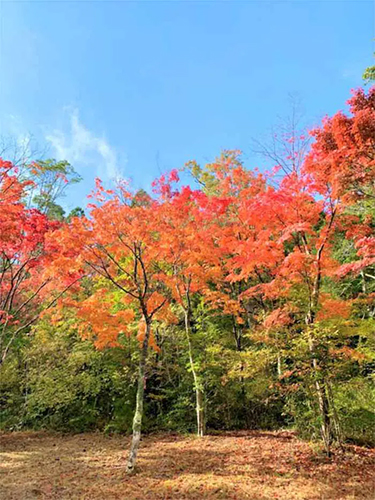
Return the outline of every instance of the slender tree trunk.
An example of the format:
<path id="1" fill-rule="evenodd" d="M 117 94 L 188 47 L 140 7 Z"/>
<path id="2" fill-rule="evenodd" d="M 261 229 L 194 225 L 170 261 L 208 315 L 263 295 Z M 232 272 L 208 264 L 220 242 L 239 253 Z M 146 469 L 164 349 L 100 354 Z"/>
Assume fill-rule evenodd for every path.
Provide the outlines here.
<path id="1" fill-rule="evenodd" d="M 240 366 L 240 373 L 241 373 L 239 381 L 240 383 L 244 421 L 247 428 L 251 428 L 251 422 L 249 418 L 249 415 L 247 401 L 247 395 L 245 386 L 245 382 L 243 374 L 244 370 L 244 363 L 241 357 Z M 241 327 L 237 327 L 236 320 L 234 316 L 232 317 L 233 325 L 233 334 L 235 339 L 236 349 L 240 357 L 242 350 L 242 334 L 243 332 Z"/>
<path id="2" fill-rule="evenodd" d="M 365 295 L 367 292 L 367 286 L 364 271 L 363 273 L 363 269 L 360 273 L 360 275 L 362 279 L 362 291 Z"/>
<path id="3" fill-rule="evenodd" d="M 145 374 L 149 340 L 151 329 L 151 325 L 149 320 L 146 320 L 146 326 L 145 337 L 143 341 L 140 359 L 139 362 L 139 367 L 138 382 L 136 398 L 136 407 L 133 420 L 133 433 L 130 451 L 127 466 L 127 472 L 131 474 L 134 470 L 141 436 L 141 429 L 143 413 L 144 394 L 145 386 Z"/>
<path id="4" fill-rule="evenodd" d="M 320 373 L 318 362 L 315 353 L 315 347 L 313 338 L 310 335 L 309 342 L 309 347 L 312 358 L 312 363 L 315 379 L 315 386 L 316 390 L 321 421 L 321 435 L 328 457 L 330 454 L 330 450 L 333 438 L 332 433 L 332 426 L 331 422 L 329 398 L 328 399 L 326 384 Z"/>
<path id="5" fill-rule="evenodd" d="M 332 441 L 332 430 L 330 414 L 330 409 L 329 402 L 326 391 L 326 385 L 324 381 L 320 383 L 317 379 L 315 383 L 317 393 L 320 413 L 321 415 L 321 433 L 324 445 L 328 456 L 330 456 L 331 447 Z"/>
<path id="6" fill-rule="evenodd" d="M 330 406 L 330 402 L 328 397 L 326 383 L 324 379 L 321 375 L 318 360 L 316 356 L 315 345 L 314 339 L 310 331 L 309 343 L 309 347 L 312 358 L 312 365 L 314 373 L 317 396 L 321 420 L 321 436 L 328 456 L 330 456 L 331 446 L 333 439 Z M 306 324 L 309 326 L 313 326 L 315 319 L 315 314 L 319 300 L 321 280 L 321 275 L 320 260 L 324 245 L 318 250 L 317 261 L 317 274 L 313 286 L 309 309 L 306 319 Z"/>
<path id="7" fill-rule="evenodd" d="M 281 377 L 282 373 L 282 364 L 280 351 L 278 351 L 277 354 L 277 371 L 278 377 Z"/>
<path id="8" fill-rule="evenodd" d="M 189 359 L 194 381 L 195 392 L 196 396 L 196 404 L 197 426 L 197 434 L 200 438 L 204 435 L 205 429 L 204 400 L 204 395 L 202 383 L 200 378 L 196 370 L 194 362 L 193 355 L 190 332 L 191 333 L 190 316 L 188 310 L 185 310 L 185 329 L 188 345 Z"/>
<path id="9" fill-rule="evenodd" d="M 339 417 L 336 408 L 331 384 L 327 382 L 327 393 L 330 406 L 332 410 L 332 418 L 335 431 L 336 438 L 339 445 L 342 450 L 343 448 L 343 437 L 342 430 Z"/>

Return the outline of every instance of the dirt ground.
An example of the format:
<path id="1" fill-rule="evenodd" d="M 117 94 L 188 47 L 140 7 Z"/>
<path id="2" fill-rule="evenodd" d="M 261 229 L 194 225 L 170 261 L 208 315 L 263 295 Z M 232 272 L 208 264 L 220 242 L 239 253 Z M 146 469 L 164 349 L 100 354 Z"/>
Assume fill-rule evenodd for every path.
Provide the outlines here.
<path id="1" fill-rule="evenodd" d="M 119 436 L 109 437 L 97 434 L 63 435 L 47 433 L 21 432 L 0 435 L 0 500 L 49 499 L 79 499 L 100 500 L 115 499 L 132 500 L 155 499 L 235 499 L 332 500 L 375 499 L 375 450 L 352 446 L 328 459 L 313 446 L 297 439 L 291 432 L 250 432 L 228 433 L 201 438 L 162 434 L 148 436 L 143 439 L 139 456 L 137 473 L 130 477 L 126 475 L 125 468 L 129 438 Z"/>

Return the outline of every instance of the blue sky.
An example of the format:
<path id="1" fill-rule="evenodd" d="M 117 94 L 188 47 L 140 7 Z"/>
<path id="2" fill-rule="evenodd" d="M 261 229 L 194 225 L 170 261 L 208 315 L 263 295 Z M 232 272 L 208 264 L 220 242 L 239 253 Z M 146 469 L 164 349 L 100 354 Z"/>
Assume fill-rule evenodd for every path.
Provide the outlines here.
<path id="1" fill-rule="evenodd" d="M 262 160 L 250 153 L 251 137 L 264 138 L 278 118 L 288 114 L 288 93 L 297 94 L 303 103 L 306 123 L 315 125 L 322 116 L 344 108 L 351 89 L 361 85 L 361 75 L 365 67 L 371 64 L 374 47 L 374 5 L 372 1 L 226 1 L 163 1 L 41 1 L 21 2 L 0 0 L 1 31 L 0 42 L 0 134 L 22 140 L 31 133 L 41 149 L 47 148 L 47 156 L 68 159 L 85 180 L 74 189 L 65 203 L 68 208 L 82 204 L 97 174 L 107 181 L 118 174 L 132 178 L 134 186 L 145 187 L 163 171 L 182 166 L 187 160 L 210 161 L 223 149 L 243 149 L 248 166 L 261 166 Z"/>

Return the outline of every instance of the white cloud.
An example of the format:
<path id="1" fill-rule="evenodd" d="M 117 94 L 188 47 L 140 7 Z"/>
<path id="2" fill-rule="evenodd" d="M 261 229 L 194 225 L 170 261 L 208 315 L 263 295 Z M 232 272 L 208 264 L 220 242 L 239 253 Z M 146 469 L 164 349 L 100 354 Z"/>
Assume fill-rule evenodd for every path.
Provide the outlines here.
<path id="1" fill-rule="evenodd" d="M 116 180 L 122 177 L 122 172 L 118 165 L 118 160 L 116 152 L 107 141 L 104 137 L 98 137 L 80 121 L 78 109 L 70 111 L 68 128 L 66 132 L 61 130 L 55 130 L 51 133 L 47 134 L 44 138 L 52 145 L 54 156 L 58 159 L 64 159 L 70 162 L 75 168 L 84 167 L 92 167 L 96 168 L 96 175 L 102 178 Z"/>

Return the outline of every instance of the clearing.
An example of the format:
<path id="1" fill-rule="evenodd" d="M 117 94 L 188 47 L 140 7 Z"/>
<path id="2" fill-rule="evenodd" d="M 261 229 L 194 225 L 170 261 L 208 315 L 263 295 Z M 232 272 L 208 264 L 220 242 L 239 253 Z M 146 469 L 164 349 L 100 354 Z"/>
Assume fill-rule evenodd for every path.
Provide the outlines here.
<path id="1" fill-rule="evenodd" d="M 128 478 L 125 472 L 125 467 L 129 438 L 120 436 L 107 436 L 96 434 L 64 435 L 40 432 L 23 432 L 0 435 L 0 500 L 20 500 L 37 498 L 54 499 L 79 499 L 102 500 L 113 499 L 132 500 L 155 499 L 222 499 L 345 500 L 364 499 L 373 500 L 375 496 L 375 450 L 348 445 L 345 453 L 338 452 L 329 460 L 306 442 L 299 440 L 290 432 L 254 432 L 227 433 L 199 438 L 167 434 L 158 434 L 144 437 L 140 449 L 137 474 Z"/>

